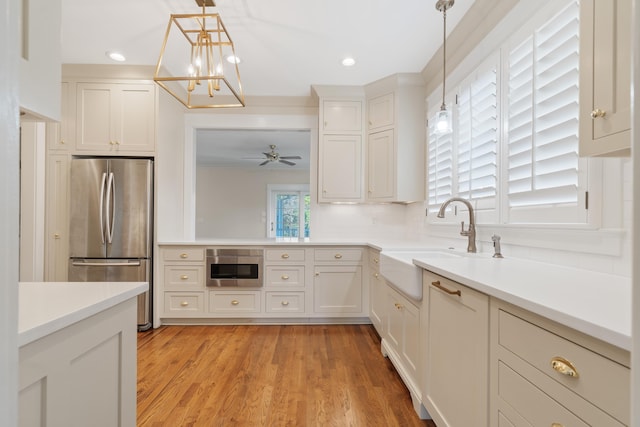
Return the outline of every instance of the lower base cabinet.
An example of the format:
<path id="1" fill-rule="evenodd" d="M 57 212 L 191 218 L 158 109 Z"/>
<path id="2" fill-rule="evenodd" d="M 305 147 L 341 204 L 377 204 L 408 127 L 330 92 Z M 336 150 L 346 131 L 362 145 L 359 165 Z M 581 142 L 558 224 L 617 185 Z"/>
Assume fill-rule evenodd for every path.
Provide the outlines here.
<path id="1" fill-rule="evenodd" d="M 422 402 L 438 427 L 488 427 L 489 384 L 488 380 L 489 358 L 489 297 L 483 294 L 425 270 L 423 274 L 423 305 L 422 332 L 426 338 L 425 352 L 421 361 L 424 368 Z"/>
<path id="2" fill-rule="evenodd" d="M 629 353 L 509 304 L 496 300 L 491 301 L 491 425 L 520 426 L 627 426 L 630 421 L 630 382 Z"/>
<path id="3" fill-rule="evenodd" d="M 131 299 L 19 348 L 19 423 L 20 427 L 43 426 L 94 426 L 99 427 L 134 426 L 136 422 L 136 406 L 137 298 Z"/>

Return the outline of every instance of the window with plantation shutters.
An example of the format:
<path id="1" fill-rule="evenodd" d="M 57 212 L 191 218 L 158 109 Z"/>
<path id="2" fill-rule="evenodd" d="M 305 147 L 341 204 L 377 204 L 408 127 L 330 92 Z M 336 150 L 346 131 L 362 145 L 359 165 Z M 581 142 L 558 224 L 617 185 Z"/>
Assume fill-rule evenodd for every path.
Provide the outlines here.
<path id="1" fill-rule="evenodd" d="M 453 195 L 453 134 L 440 135 L 436 135 L 435 130 L 435 112 L 429 116 L 433 119 L 428 121 L 428 202 L 430 211 L 437 211 L 438 207 L 445 201 Z"/>
<path id="2" fill-rule="evenodd" d="M 498 127 L 497 104 L 497 77 L 496 66 L 478 73 L 477 77 L 459 88 L 457 100 L 457 125 L 456 129 L 457 139 L 457 194 L 461 197 L 473 201 L 477 209 L 490 209 L 495 208 L 495 199 L 497 187 L 497 133 Z"/>
<path id="3" fill-rule="evenodd" d="M 504 221 L 509 223 L 528 222 L 539 222 L 570 223 L 586 221 L 586 211 L 584 205 L 584 172 L 587 164 L 578 157 L 578 125 L 579 3 L 573 0 L 562 10 L 527 37 L 508 51 L 507 123 L 506 188 L 507 217 Z"/>

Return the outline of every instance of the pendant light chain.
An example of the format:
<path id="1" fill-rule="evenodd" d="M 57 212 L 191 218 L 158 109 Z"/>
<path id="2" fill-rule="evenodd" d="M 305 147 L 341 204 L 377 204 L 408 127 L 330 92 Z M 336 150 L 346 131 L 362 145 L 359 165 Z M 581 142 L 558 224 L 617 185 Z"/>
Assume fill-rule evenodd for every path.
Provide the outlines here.
<path id="1" fill-rule="evenodd" d="M 441 109 L 446 109 L 445 99 L 445 95 L 446 91 L 445 87 L 446 77 L 446 16 L 447 6 L 446 3 L 443 7 L 443 81 L 442 102 Z"/>

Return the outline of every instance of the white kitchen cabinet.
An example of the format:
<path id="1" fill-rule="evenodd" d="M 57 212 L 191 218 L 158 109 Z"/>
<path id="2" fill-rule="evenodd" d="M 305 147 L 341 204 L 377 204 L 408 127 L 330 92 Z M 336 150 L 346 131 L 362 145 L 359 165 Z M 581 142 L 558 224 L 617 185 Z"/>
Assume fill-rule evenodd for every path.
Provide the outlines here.
<path id="1" fill-rule="evenodd" d="M 362 130 L 362 100 L 323 100 L 321 110 L 322 116 L 321 121 L 323 133 L 336 133 L 340 134 L 355 133 L 359 134 Z"/>
<path id="2" fill-rule="evenodd" d="M 318 179 L 318 202 L 358 202 L 363 200 L 362 183 L 362 137 L 358 135 L 331 135 L 323 135 L 320 141 L 319 150 Z"/>
<path id="3" fill-rule="evenodd" d="M 69 222 L 68 218 L 69 194 L 69 178 L 70 156 L 66 154 L 49 153 L 46 164 L 46 199 L 45 226 L 46 230 L 45 265 L 45 281 L 67 281 L 69 254 L 68 250 L 69 238 Z"/>
<path id="4" fill-rule="evenodd" d="M 416 394 L 419 402 L 420 389 L 419 385 L 420 361 L 420 303 L 409 299 L 390 286 L 386 285 L 385 299 L 386 305 L 385 309 L 386 317 L 385 333 L 386 340 L 382 346 L 412 393 L 412 399 Z"/>
<path id="5" fill-rule="evenodd" d="M 422 402 L 438 427 L 488 426 L 489 386 L 488 378 L 489 336 L 489 300 L 488 296 L 425 270 L 423 270 L 423 312 L 421 333 L 426 339 L 425 354 L 420 357 L 424 368 Z"/>
<path id="6" fill-rule="evenodd" d="M 495 424 L 504 417 L 516 426 L 534 425 L 619 426 L 630 425 L 630 405 L 629 390 L 630 384 L 629 353 L 524 310 L 492 298 L 491 305 L 491 398 L 490 425 Z"/>
<path id="7" fill-rule="evenodd" d="M 394 130 L 390 129 L 384 131 L 373 133 L 368 135 L 367 156 L 367 198 L 370 200 L 393 200 L 395 192 L 395 173 L 396 169 L 395 160 L 395 151 Z"/>
<path id="8" fill-rule="evenodd" d="M 631 30 L 632 10 L 632 0 L 582 0 L 580 6 L 580 156 L 598 156 L 602 155 L 625 156 L 630 155 L 631 137 L 631 48 L 632 34 Z"/>
<path id="9" fill-rule="evenodd" d="M 205 251 L 203 247 L 193 247 L 186 246 L 182 247 L 161 248 L 160 253 L 160 264 L 157 270 L 163 272 L 156 281 L 159 285 L 157 289 L 161 296 L 157 301 L 163 303 L 156 311 L 160 312 L 160 317 L 169 318 L 200 318 L 205 316 L 207 311 L 207 304 L 205 280 Z"/>
<path id="10" fill-rule="evenodd" d="M 360 202 L 364 201 L 363 188 L 363 143 L 364 121 L 363 106 L 364 96 L 348 95 L 349 88 L 332 87 L 334 88 L 316 88 L 319 93 L 319 117 L 320 127 L 318 149 L 318 203 L 337 202 Z M 345 96 L 335 96 L 341 92 L 345 92 Z"/>
<path id="11" fill-rule="evenodd" d="M 330 248 L 315 248 L 314 253 L 314 284 L 313 302 L 315 313 L 330 313 L 348 316 L 366 314 L 366 307 L 364 302 L 368 296 L 365 292 L 362 270 L 362 249 L 358 248 L 334 247 Z"/>
<path id="12" fill-rule="evenodd" d="M 367 101 L 367 113 L 366 174 L 366 200 L 376 202 L 408 202 L 425 200 L 425 171 L 426 167 L 425 150 L 426 139 L 425 96 L 424 82 L 420 74 L 405 74 L 395 74 L 366 86 Z"/>
<path id="13" fill-rule="evenodd" d="M 62 151 L 67 152 L 73 149 L 75 145 L 75 111 L 73 108 L 76 104 L 70 100 L 75 100 L 75 85 L 68 82 L 61 82 L 61 120 L 58 122 L 46 122 L 46 144 L 48 150 L 57 151 Z"/>
<path id="14" fill-rule="evenodd" d="M 369 307 L 370 319 L 380 336 L 383 337 L 385 332 L 385 326 L 386 318 L 385 312 L 386 303 L 385 305 L 386 297 L 385 293 L 387 285 L 380 273 L 379 261 L 380 259 L 380 251 L 373 249 L 369 249 L 369 290 L 370 296 Z"/>
<path id="15" fill-rule="evenodd" d="M 130 299 L 19 348 L 19 422 L 20 427 L 43 426 L 133 426 L 136 422 L 136 336 L 137 298 Z"/>
<path id="16" fill-rule="evenodd" d="M 155 99 L 156 87 L 151 83 L 87 83 L 79 82 L 76 86 L 76 151 L 90 154 L 114 154 L 153 153 L 155 149 Z"/>

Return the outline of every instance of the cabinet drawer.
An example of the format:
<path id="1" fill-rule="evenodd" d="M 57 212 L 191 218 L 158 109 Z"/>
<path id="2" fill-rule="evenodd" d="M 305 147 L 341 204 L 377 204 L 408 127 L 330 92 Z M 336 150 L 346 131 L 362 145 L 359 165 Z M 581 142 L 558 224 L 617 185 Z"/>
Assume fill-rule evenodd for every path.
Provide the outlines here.
<path id="1" fill-rule="evenodd" d="M 630 370 L 624 366 L 555 334 L 532 324 L 500 309 L 499 314 L 499 344 L 565 387 L 581 396 L 617 419 L 629 423 L 629 402 Z M 576 369 L 577 377 L 561 373 L 552 367 L 552 360 L 563 362 L 567 361 Z"/>
<path id="2" fill-rule="evenodd" d="M 533 426 L 550 426 L 558 424 L 563 426 L 582 427 L 588 427 L 588 424 L 585 423 L 564 407 L 554 400 L 506 365 L 499 363 L 498 370 L 498 386 L 500 397 L 520 416 Z"/>
<path id="3" fill-rule="evenodd" d="M 211 312 L 224 313 L 253 313 L 260 312 L 260 293 L 248 291 L 244 292 L 218 292 L 214 291 L 209 293 L 209 308 Z"/>
<path id="4" fill-rule="evenodd" d="M 181 313 L 183 314 L 190 313 L 195 315 L 204 313 L 204 292 L 164 292 L 164 308 L 165 314 L 174 314 Z"/>
<path id="5" fill-rule="evenodd" d="M 183 288 L 187 287 L 204 288 L 204 266 L 181 266 L 177 267 L 173 266 L 165 266 L 164 272 L 165 288 Z"/>
<path id="6" fill-rule="evenodd" d="M 272 313 L 283 312 L 303 313 L 305 311 L 304 304 L 305 296 L 304 292 L 266 292 L 266 312 Z"/>
<path id="7" fill-rule="evenodd" d="M 282 249 L 267 249 L 265 252 L 265 261 L 276 262 L 280 261 L 282 262 L 286 261 L 291 262 L 296 261 L 294 262 L 305 261 L 305 249 L 294 249 L 284 248 Z"/>
<path id="8" fill-rule="evenodd" d="M 304 280 L 305 266 L 266 266 L 266 286 L 304 286 Z"/>
<path id="9" fill-rule="evenodd" d="M 174 248 L 170 249 L 163 249 L 163 261 L 204 261 L 204 249 L 200 248 Z"/>
<path id="10" fill-rule="evenodd" d="M 335 262 L 362 262 L 362 249 L 350 248 L 331 248 L 329 249 L 315 249 L 314 253 L 314 257 L 315 261 L 328 262 L 328 261 Z"/>

